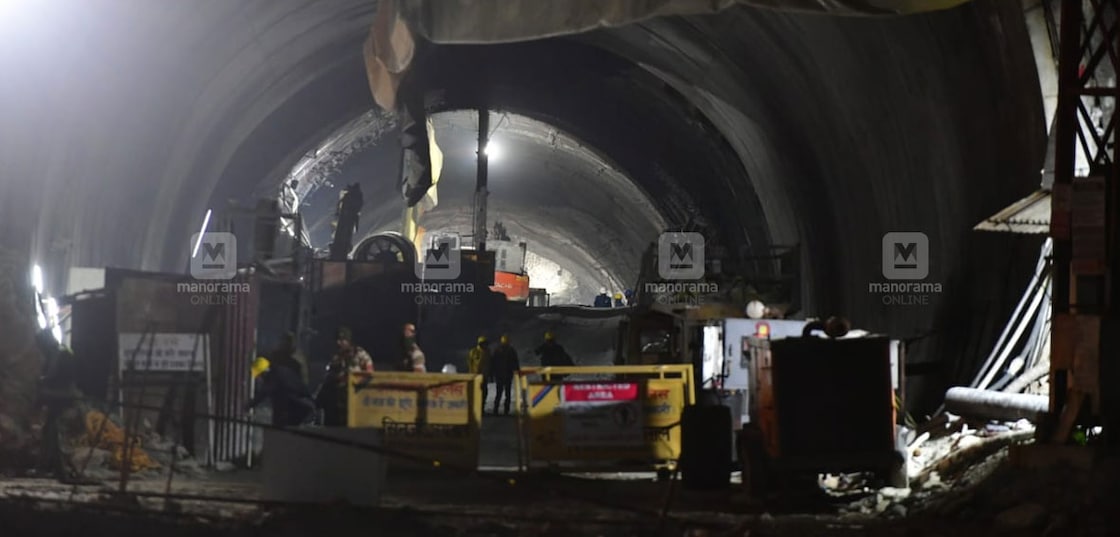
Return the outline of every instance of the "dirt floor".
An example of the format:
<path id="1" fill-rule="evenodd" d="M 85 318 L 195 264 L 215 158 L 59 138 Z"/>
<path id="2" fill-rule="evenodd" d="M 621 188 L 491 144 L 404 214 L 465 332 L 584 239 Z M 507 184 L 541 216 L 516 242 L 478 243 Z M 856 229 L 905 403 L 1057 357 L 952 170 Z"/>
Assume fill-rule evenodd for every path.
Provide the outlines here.
<path id="1" fill-rule="evenodd" d="M 1096 461 L 1088 468 L 1055 463 L 1036 470 L 1009 462 L 1007 447 L 949 476 L 907 489 L 849 490 L 841 494 L 819 494 L 751 502 L 738 485 L 719 491 L 689 491 L 676 482 L 657 481 L 652 474 L 604 474 L 594 477 L 540 474 L 488 473 L 465 476 L 442 471 L 391 470 L 387 490 L 379 507 L 259 503 L 258 473 L 245 471 L 175 479 L 171 499 L 160 497 L 166 488 L 166 476 L 143 475 L 129 484 L 127 496 L 115 494 L 118 483 L 109 481 L 94 485 L 70 486 L 43 479 L 10 478 L 0 482 L 0 518 L 4 535 L 52 536 L 57 535 L 174 536 L 304 536 L 344 530 L 372 535 L 433 536 L 662 536 L 908 536 L 1120 536 L 1120 464 L 1110 459 Z"/>

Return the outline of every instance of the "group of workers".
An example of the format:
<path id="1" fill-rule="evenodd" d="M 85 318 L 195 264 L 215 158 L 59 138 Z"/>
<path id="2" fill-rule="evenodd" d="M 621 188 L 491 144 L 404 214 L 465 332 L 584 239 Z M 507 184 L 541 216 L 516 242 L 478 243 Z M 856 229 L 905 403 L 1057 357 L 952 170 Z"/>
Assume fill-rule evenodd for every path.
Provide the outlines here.
<path id="1" fill-rule="evenodd" d="M 491 343 L 487 336 L 483 335 L 478 337 L 476 346 L 469 352 L 467 362 L 469 374 L 483 375 L 482 398 L 485 404 L 488 398 L 488 386 L 492 381 L 495 385 L 495 396 L 492 411 L 496 416 L 501 408 L 501 414 L 510 415 L 511 399 L 513 381 L 521 366 L 517 351 L 510 343 L 509 335 L 502 335 L 499 340 L 499 345 L 492 351 L 490 347 Z M 543 343 L 534 350 L 539 359 L 542 367 L 562 367 L 576 365 L 571 357 L 556 340 L 553 332 L 545 332 Z"/>
<path id="2" fill-rule="evenodd" d="M 337 332 L 335 353 L 328 364 L 325 377 L 314 394 L 309 388 L 306 362 L 297 351 L 294 334 L 288 334 L 280 346 L 266 357 L 257 357 L 252 366 L 252 376 L 260 382 L 248 407 L 255 408 L 266 400 L 271 402 L 273 426 L 293 426 L 312 423 L 321 410 L 323 424 L 329 426 L 342 426 L 346 424 L 347 382 L 350 373 L 373 372 L 374 361 L 366 350 L 354 343 L 351 328 L 341 327 Z M 425 356 L 416 341 L 416 326 L 410 323 L 403 326 L 400 353 L 400 371 L 425 372 Z"/>
<path id="3" fill-rule="evenodd" d="M 370 372 L 374 370 L 373 360 L 367 351 L 354 343 L 352 331 L 345 326 L 337 330 L 336 351 L 328 365 L 325 377 L 314 394 L 309 388 L 306 362 L 298 351 L 294 334 L 288 334 L 279 346 L 266 357 L 259 357 L 252 363 L 251 376 L 258 381 L 257 389 L 247 408 L 252 409 L 267 401 L 271 401 L 273 426 L 281 427 L 311 424 L 321 412 L 322 423 L 327 426 L 345 426 L 347 419 L 347 381 L 351 373 Z M 482 392 L 484 404 L 487 400 L 489 382 L 495 383 L 494 415 L 502 409 L 505 415 L 510 414 L 512 386 L 516 373 L 521 367 L 518 354 L 507 335 L 500 336 L 498 347 L 492 350 L 486 335 L 478 337 L 476 346 L 468 353 L 467 365 L 470 373 L 484 376 Z M 416 326 L 407 323 L 403 328 L 400 351 L 399 371 L 426 372 L 425 357 L 416 340 Z M 534 350 L 543 367 L 574 366 L 574 362 L 552 333 L 546 331 L 543 343 Z"/>
<path id="4" fill-rule="evenodd" d="M 595 298 L 593 306 L 597 308 L 625 307 L 634 305 L 634 294 L 632 290 L 628 289 L 623 292 L 615 292 L 613 296 L 609 295 L 606 288 L 600 288 L 599 293 Z"/>

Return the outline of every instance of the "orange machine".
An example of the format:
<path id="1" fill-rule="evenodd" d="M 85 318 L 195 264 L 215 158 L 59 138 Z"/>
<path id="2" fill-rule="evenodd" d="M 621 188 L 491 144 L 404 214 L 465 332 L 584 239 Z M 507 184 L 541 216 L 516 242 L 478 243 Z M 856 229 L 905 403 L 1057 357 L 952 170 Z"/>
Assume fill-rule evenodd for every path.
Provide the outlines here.
<path id="1" fill-rule="evenodd" d="M 529 277 L 525 268 L 525 260 L 527 252 L 527 246 L 525 242 L 514 242 L 510 240 L 499 239 L 487 244 L 495 253 L 495 266 L 494 285 L 490 287 L 492 291 L 506 294 L 508 301 L 525 303 L 528 299 L 530 294 Z"/>
<path id="2" fill-rule="evenodd" d="M 530 287 L 528 275 L 499 271 L 495 271 L 494 285 L 490 287 L 492 291 L 500 292 L 506 295 L 509 301 L 524 302 L 528 300 Z"/>

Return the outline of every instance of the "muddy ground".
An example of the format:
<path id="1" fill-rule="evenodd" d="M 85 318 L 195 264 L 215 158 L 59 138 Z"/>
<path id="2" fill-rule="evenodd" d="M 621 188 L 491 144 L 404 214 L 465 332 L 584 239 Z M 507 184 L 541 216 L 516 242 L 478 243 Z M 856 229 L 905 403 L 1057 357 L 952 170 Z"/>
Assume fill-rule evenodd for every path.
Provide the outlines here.
<path id="1" fill-rule="evenodd" d="M 1006 448 L 933 485 L 917 485 L 915 490 L 856 490 L 830 495 L 823 493 L 751 502 L 737 484 L 723 491 L 695 491 L 643 474 L 607 474 L 593 478 L 568 475 L 493 473 L 462 475 L 441 471 L 395 470 L 390 473 L 388 489 L 380 507 L 255 503 L 259 495 L 258 474 L 246 471 L 174 480 L 172 490 L 175 500 L 158 497 L 166 488 L 166 477 L 144 476 L 128 485 L 129 495 L 115 495 L 118 483 L 106 481 L 96 485 L 68 486 L 50 480 L 10 478 L 0 482 L 0 521 L 4 535 L 51 536 L 93 535 L 136 536 L 317 536 L 343 531 L 368 535 L 435 536 L 684 536 L 918 536 L 1120 536 L 1120 463 L 1106 458 L 1085 469 L 1059 464 L 1036 470 L 1010 464 Z"/>

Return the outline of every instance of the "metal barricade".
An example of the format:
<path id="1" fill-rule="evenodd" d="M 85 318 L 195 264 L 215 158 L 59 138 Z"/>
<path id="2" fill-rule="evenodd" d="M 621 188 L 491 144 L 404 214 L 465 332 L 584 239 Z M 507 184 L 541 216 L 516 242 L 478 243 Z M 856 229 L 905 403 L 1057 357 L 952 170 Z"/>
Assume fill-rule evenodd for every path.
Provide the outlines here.
<path id="1" fill-rule="evenodd" d="M 685 406 L 695 404 L 692 365 L 662 365 L 654 366 L 565 367 L 528 368 L 518 372 L 517 391 L 519 414 L 519 468 L 525 469 L 537 466 L 569 466 L 583 470 L 617 470 L 621 467 L 674 467 L 680 456 L 681 437 L 680 420 Z M 593 377 L 587 381 L 571 377 Z"/>
<path id="2" fill-rule="evenodd" d="M 481 375 L 462 374 L 374 372 L 370 373 L 351 373 L 348 385 L 347 425 L 352 428 L 376 428 L 382 430 L 385 446 L 389 450 L 429 459 L 462 468 L 477 468 L 479 463 L 480 428 L 482 415 Z"/>

